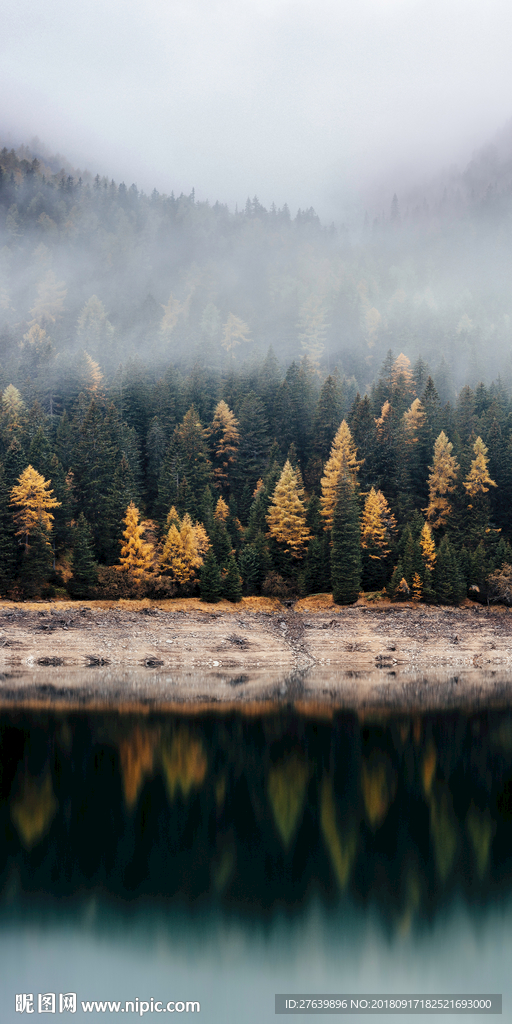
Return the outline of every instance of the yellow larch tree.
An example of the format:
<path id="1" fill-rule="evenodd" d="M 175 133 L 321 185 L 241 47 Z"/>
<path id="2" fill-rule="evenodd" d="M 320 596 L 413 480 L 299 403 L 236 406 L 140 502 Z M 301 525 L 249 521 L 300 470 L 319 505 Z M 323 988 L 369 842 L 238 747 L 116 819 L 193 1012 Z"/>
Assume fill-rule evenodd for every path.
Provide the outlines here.
<path id="1" fill-rule="evenodd" d="M 403 415 L 402 419 L 406 443 L 411 445 L 417 443 L 418 439 L 418 435 L 425 423 L 426 417 L 423 405 L 420 399 L 416 398 L 412 403 L 410 407 Z"/>
<path id="2" fill-rule="evenodd" d="M 394 386 L 398 385 L 401 379 L 406 388 L 414 393 L 415 391 L 415 385 L 410 360 L 402 353 L 400 353 L 392 365 L 391 376 L 392 382 Z"/>
<path id="3" fill-rule="evenodd" d="M 229 508 L 227 504 L 221 496 L 220 496 L 216 504 L 214 512 L 214 519 L 215 521 L 224 523 L 228 517 L 229 513 Z"/>
<path id="4" fill-rule="evenodd" d="M 434 444 L 434 459 L 428 480 L 429 488 L 429 501 L 426 511 L 426 515 L 429 523 L 435 530 L 445 526 L 451 510 L 450 503 L 447 496 L 453 493 L 456 487 L 457 476 L 460 467 L 452 453 L 454 447 L 442 430 Z"/>
<path id="5" fill-rule="evenodd" d="M 479 435 L 474 444 L 473 449 L 475 457 L 472 461 L 470 470 L 463 484 L 468 496 L 473 500 L 488 492 L 490 486 L 497 487 L 496 483 L 491 478 L 488 471 L 488 449 L 482 440 Z"/>
<path id="6" fill-rule="evenodd" d="M 208 432 L 212 451 L 212 458 L 214 485 L 222 490 L 227 491 L 229 484 L 229 473 L 235 460 L 240 440 L 240 436 L 238 428 L 239 424 L 233 412 L 229 408 L 226 402 L 222 400 L 216 405 L 212 425 Z"/>
<path id="7" fill-rule="evenodd" d="M 129 572 L 136 576 L 140 576 L 151 571 L 154 566 L 155 553 L 152 545 L 143 540 L 143 536 L 145 529 L 145 524 L 140 522 L 140 516 L 139 509 L 131 501 L 127 508 L 125 517 L 123 521 L 125 525 L 123 536 L 119 568 L 123 571 Z"/>
<path id="8" fill-rule="evenodd" d="M 50 510 L 58 507 L 62 504 L 52 496 L 51 480 L 47 480 L 29 464 L 18 479 L 18 483 L 12 488 L 10 505 L 14 507 L 13 518 L 17 527 L 16 535 L 24 538 L 25 548 L 28 552 L 30 535 L 40 531 L 47 534 L 51 531 L 54 517 Z"/>
<path id="9" fill-rule="evenodd" d="M 273 537 L 277 542 L 283 544 L 292 557 L 296 559 L 302 558 L 306 544 L 310 537 L 309 529 L 306 524 L 306 511 L 304 497 L 304 488 L 298 474 L 293 468 L 289 460 L 287 460 L 273 494 L 266 519 L 269 529 L 269 536 Z"/>
<path id="10" fill-rule="evenodd" d="M 86 378 L 87 382 L 85 386 L 88 393 L 95 396 L 99 395 L 104 377 L 99 365 L 96 361 L 92 359 L 88 353 L 84 351 Z"/>
<path id="11" fill-rule="evenodd" d="M 5 389 L 2 395 L 1 405 L 2 413 L 10 426 L 19 424 L 19 420 L 25 408 L 20 392 L 14 385 L 10 384 Z"/>
<path id="12" fill-rule="evenodd" d="M 247 324 L 240 318 L 229 312 L 227 320 L 223 328 L 223 333 L 221 343 L 222 347 L 229 353 L 232 358 L 235 347 L 250 340 L 250 330 Z"/>
<path id="13" fill-rule="evenodd" d="M 186 585 L 194 582 L 197 577 L 197 572 L 203 564 L 204 557 L 210 545 L 207 533 L 203 525 L 199 523 L 193 524 L 191 517 L 187 512 L 181 521 L 173 506 L 167 518 L 168 530 L 162 554 L 162 569 L 169 573 L 174 582 L 180 585 Z"/>
<path id="14" fill-rule="evenodd" d="M 428 522 L 426 522 L 422 529 L 420 537 L 420 545 L 423 561 L 426 568 L 433 572 L 436 560 L 436 554 L 435 543 L 432 534 L 431 528 Z"/>
<path id="15" fill-rule="evenodd" d="M 338 497 L 338 485 L 341 476 L 348 476 L 354 487 L 357 481 L 357 473 L 365 460 L 357 460 L 357 448 L 353 440 L 352 435 L 347 423 L 344 419 L 339 427 L 332 444 L 330 456 L 326 464 L 321 482 L 321 513 L 325 521 L 324 526 L 325 531 L 332 529 L 334 514 Z"/>
<path id="16" fill-rule="evenodd" d="M 382 406 L 380 418 L 375 418 L 376 429 L 378 438 L 381 442 L 385 437 L 389 429 L 392 407 L 387 399 Z"/>
<path id="17" fill-rule="evenodd" d="M 383 493 L 372 487 L 365 500 L 361 526 L 361 544 L 363 549 L 367 549 L 371 559 L 379 559 L 387 557 L 390 553 L 391 532 L 396 529 L 396 520 Z"/>

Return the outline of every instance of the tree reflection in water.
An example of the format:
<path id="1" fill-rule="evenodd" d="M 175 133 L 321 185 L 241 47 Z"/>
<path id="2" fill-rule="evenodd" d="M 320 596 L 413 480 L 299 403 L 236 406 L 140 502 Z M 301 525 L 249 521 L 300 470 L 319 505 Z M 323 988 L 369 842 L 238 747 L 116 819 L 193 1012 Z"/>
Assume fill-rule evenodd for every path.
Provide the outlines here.
<path id="1" fill-rule="evenodd" d="M 19 879 L 17 902 L 29 904 L 36 896 L 72 900 L 94 892 L 103 900 L 147 899 L 219 905 L 257 915 L 285 905 L 292 914 L 316 895 L 328 908 L 349 897 L 355 907 L 376 906 L 390 926 L 402 932 L 434 916 L 455 897 L 478 907 L 509 894 L 512 850 L 512 712 L 506 710 L 372 718 L 341 712 L 312 719 L 288 709 L 253 716 L 231 713 L 171 714 L 4 712 L 1 717 L 1 886 L 7 893 L 14 869 Z"/>

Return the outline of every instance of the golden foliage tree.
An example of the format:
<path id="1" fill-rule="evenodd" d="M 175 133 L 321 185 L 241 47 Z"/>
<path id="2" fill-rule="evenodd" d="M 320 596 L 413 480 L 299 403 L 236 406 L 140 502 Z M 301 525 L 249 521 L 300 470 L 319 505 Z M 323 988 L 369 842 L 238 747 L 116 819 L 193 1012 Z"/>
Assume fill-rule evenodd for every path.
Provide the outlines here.
<path id="1" fill-rule="evenodd" d="M 227 490 L 229 482 L 229 473 L 235 460 L 240 440 L 240 436 L 238 428 L 238 420 L 223 399 L 216 405 L 212 425 L 208 432 L 213 452 L 213 471 L 214 485 L 223 490 Z"/>
<path id="2" fill-rule="evenodd" d="M 310 535 L 306 522 L 306 511 L 304 497 L 304 488 L 298 474 L 293 468 L 289 460 L 287 460 L 273 494 L 266 519 L 269 529 L 269 534 L 279 543 L 284 544 L 286 550 L 291 554 L 293 558 L 300 559 Z"/>
<path id="3" fill-rule="evenodd" d="M 174 507 L 168 513 L 167 522 L 168 530 L 162 554 L 162 567 L 178 585 L 185 585 L 195 582 L 197 576 L 197 572 L 203 564 L 204 557 L 210 545 L 209 538 L 203 525 L 199 523 L 193 524 L 192 519 L 187 512 L 181 521 Z"/>
<path id="4" fill-rule="evenodd" d="M 482 439 L 478 436 L 473 446 L 473 450 L 475 456 L 471 463 L 470 470 L 464 482 L 464 487 L 469 497 L 473 500 L 488 492 L 490 486 L 497 487 L 496 483 L 491 479 L 488 470 L 488 450 Z"/>
<path id="5" fill-rule="evenodd" d="M 215 521 L 224 523 L 228 517 L 229 513 L 229 508 L 227 504 L 221 496 L 220 496 L 216 504 L 214 512 L 214 517 Z"/>
<path id="6" fill-rule="evenodd" d="M 46 534 L 51 531 L 54 517 L 50 510 L 58 507 L 62 504 L 54 498 L 51 488 L 51 480 L 46 480 L 30 464 L 20 476 L 17 484 L 11 489 L 11 499 L 10 503 L 15 509 L 13 516 L 17 528 L 16 535 L 24 537 L 26 550 L 28 550 L 30 535 L 40 531 Z"/>
<path id="7" fill-rule="evenodd" d="M 154 559 L 155 553 L 152 545 L 143 540 L 143 536 L 145 529 L 145 524 L 140 522 L 140 516 L 139 509 L 131 501 L 127 508 L 125 517 L 123 521 L 126 528 L 123 532 L 123 537 L 120 560 L 120 569 L 138 576 L 151 571 L 154 566 Z"/>
<path id="8" fill-rule="evenodd" d="M 460 468 L 456 458 L 452 455 L 453 445 L 442 430 L 434 444 L 434 459 L 428 480 L 429 488 L 429 501 L 426 511 L 427 519 L 433 528 L 438 529 L 446 524 L 451 510 L 450 503 L 447 496 L 453 493 L 456 487 L 457 474 Z"/>
<path id="9" fill-rule="evenodd" d="M 242 343 L 247 343 L 250 339 L 250 331 L 247 324 L 233 313 L 229 313 L 226 323 L 224 324 L 221 345 L 232 357 L 235 348 Z"/>
<path id="10" fill-rule="evenodd" d="M 104 379 L 103 374 L 98 363 L 92 359 L 88 353 L 84 351 L 86 378 L 85 388 L 89 394 L 96 396 L 100 393 L 103 380 Z"/>
<path id="11" fill-rule="evenodd" d="M 389 401 L 387 399 L 382 406 L 380 418 L 375 418 L 376 429 L 379 440 L 384 439 L 389 429 L 392 408 Z"/>
<path id="12" fill-rule="evenodd" d="M 414 393 L 415 387 L 410 360 L 401 352 L 394 361 L 391 371 L 391 379 L 394 386 L 396 386 L 402 381 L 406 388 Z"/>
<path id="13" fill-rule="evenodd" d="M 420 537 L 420 545 L 423 561 L 426 568 L 433 572 L 436 560 L 436 554 L 435 543 L 432 534 L 431 528 L 428 522 L 426 522 L 422 529 Z"/>
<path id="14" fill-rule="evenodd" d="M 382 492 L 372 487 L 366 498 L 363 513 L 361 528 L 361 544 L 363 549 L 367 549 L 371 559 L 379 559 L 386 558 L 390 553 L 391 531 L 396 530 L 396 521 Z"/>
<path id="15" fill-rule="evenodd" d="M 5 389 L 2 395 L 2 412 L 10 425 L 17 425 L 25 407 L 19 391 L 14 385 L 10 384 Z"/>
<path id="16" fill-rule="evenodd" d="M 338 486 L 340 477 L 344 476 L 349 478 L 354 487 L 357 481 L 357 473 L 365 460 L 357 460 L 357 448 L 353 440 L 352 435 L 347 423 L 344 419 L 339 427 L 332 444 L 330 456 L 326 464 L 321 482 L 321 513 L 325 521 L 324 530 L 331 530 L 338 496 Z"/>
<path id="17" fill-rule="evenodd" d="M 403 423 L 406 443 L 411 445 L 417 443 L 418 439 L 418 435 L 425 423 L 426 419 L 425 411 L 421 399 L 415 398 L 410 407 L 403 415 Z"/>

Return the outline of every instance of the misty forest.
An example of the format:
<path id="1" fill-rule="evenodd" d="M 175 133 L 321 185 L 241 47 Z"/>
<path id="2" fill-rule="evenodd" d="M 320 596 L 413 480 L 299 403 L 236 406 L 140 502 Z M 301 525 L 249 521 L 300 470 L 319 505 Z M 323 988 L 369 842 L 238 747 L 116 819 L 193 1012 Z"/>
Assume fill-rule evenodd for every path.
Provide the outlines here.
<path id="1" fill-rule="evenodd" d="M 482 150 L 462 173 L 451 171 L 404 201 L 393 195 L 384 211 L 353 213 L 342 226 L 323 226 L 313 210 L 265 209 L 254 196 L 241 210 L 197 200 L 195 195 L 149 195 L 23 148 L 0 151 L 0 593 L 14 599 L 68 594 L 74 597 L 168 597 L 199 594 L 207 602 L 260 594 L 283 598 L 330 592 L 339 604 L 353 603 L 362 590 L 370 597 L 458 604 L 477 586 L 481 595 L 508 600 L 512 581 L 512 162 L 493 148 Z"/>

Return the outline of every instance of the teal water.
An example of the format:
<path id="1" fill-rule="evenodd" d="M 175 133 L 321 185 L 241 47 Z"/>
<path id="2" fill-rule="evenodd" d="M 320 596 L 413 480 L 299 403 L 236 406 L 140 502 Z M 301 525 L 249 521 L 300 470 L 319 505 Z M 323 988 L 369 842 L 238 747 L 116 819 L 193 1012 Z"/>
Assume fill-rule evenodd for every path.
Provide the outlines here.
<path id="1" fill-rule="evenodd" d="M 260 715 L 209 713 L 191 715 L 5 711 L 1 714 L 0 843 L 0 956 L 2 987 L 0 1020 L 8 1023 L 24 1019 L 15 1009 L 16 993 L 36 993 L 77 992 L 76 1020 L 98 1016 L 80 1011 L 81 1000 L 200 1000 L 203 1022 L 263 1022 L 273 1020 L 275 992 L 432 992 L 503 992 L 505 1020 L 512 1020 L 512 716 L 508 709 L 425 714 L 420 716 L 337 713 L 314 718 L 285 708 Z"/>

